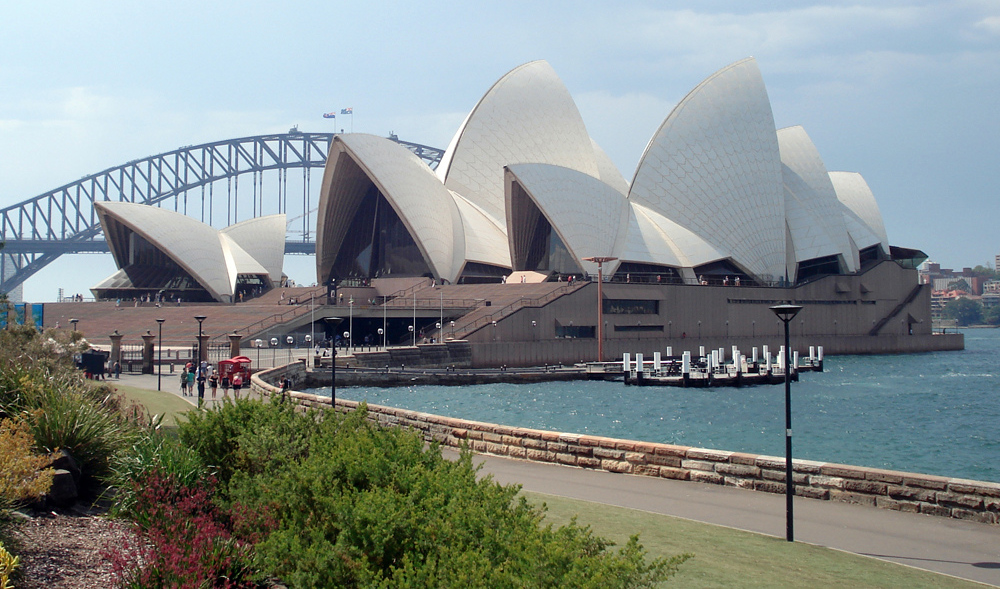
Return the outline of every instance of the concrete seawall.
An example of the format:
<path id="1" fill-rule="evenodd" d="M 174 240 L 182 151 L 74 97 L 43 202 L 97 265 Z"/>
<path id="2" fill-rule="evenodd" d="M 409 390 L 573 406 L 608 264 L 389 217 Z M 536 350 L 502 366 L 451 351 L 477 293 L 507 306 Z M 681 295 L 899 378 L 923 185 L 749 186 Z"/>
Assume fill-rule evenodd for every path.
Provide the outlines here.
<path id="1" fill-rule="evenodd" d="M 771 493 L 785 493 L 785 458 L 779 457 L 521 428 L 466 420 L 383 406 L 367 405 L 369 419 L 381 425 L 407 428 L 420 432 L 423 437 L 453 447 L 469 446 L 474 452 L 604 471 L 730 486 Z M 793 471 L 796 495 L 815 499 L 840 501 L 908 512 L 971 520 L 993 524 L 1000 523 L 1000 483 L 985 482 L 806 460 L 793 460 Z M 295 384 L 306 382 L 308 376 L 302 363 L 280 367 L 253 375 L 250 389 L 263 399 L 280 393 L 280 389 L 268 383 L 287 377 Z M 291 391 L 291 400 L 303 408 L 331 408 L 331 398 Z M 338 398 L 336 409 L 343 412 L 355 410 L 360 403 Z"/>

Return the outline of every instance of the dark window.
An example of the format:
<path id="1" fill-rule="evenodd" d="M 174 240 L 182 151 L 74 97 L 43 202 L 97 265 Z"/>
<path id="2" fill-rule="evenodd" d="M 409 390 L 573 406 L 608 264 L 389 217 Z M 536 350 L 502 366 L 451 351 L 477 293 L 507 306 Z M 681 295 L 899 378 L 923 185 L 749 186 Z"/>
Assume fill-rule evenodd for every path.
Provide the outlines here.
<path id="1" fill-rule="evenodd" d="M 596 326 L 578 326 L 570 325 L 564 326 L 557 323 L 556 325 L 555 332 L 556 337 L 569 338 L 596 338 Z"/>
<path id="2" fill-rule="evenodd" d="M 651 325 L 637 324 L 635 325 L 615 325 L 613 329 L 617 332 L 663 332 L 663 325 Z"/>
<path id="3" fill-rule="evenodd" d="M 815 277 L 841 274 L 841 259 L 839 255 L 832 255 L 803 261 L 798 264 L 797 281 L 801 283 Z"/>
<path id="4" fill-rule="evenodd" d="M 621 314 L 630 315 L 635 314 L 646 315 L 659 313 L 659 300 L 641 300 L 619 299 L 605 299 L 603 302 L 603 314 Z"/>

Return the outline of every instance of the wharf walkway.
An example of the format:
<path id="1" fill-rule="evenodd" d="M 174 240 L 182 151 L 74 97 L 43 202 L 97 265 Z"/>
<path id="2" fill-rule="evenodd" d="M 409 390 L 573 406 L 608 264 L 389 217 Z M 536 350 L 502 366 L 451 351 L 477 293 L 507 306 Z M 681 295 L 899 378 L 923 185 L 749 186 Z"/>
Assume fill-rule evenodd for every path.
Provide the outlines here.
<path id="1" fill-rule="evenodd" d="M 934 516 L 880 509 L 845 503 L 795 497 L 795 527 L 796 541 L 819 545 L 1000 587 L 1000 526 Z M 524 490 L 662 514 L 774 536 L 783 537 L 785 526 L 785 497 L 779 494 L 761 493 L 731 487 L 624 474 L 617 474 L 567 466 L 480 455 L 475 460 L 483 466 L 479 473 L 503 484 L 521 484 Z M 156 391 L 156 375 L 122 375 L 120 383 Z M 165 379 L 163 390 L 179 396 L 179 388 Z M 441 448 L 447 454 L 456 455 L 452 449 Z M 194 405 L 197 398 L 182 397 Z"/>

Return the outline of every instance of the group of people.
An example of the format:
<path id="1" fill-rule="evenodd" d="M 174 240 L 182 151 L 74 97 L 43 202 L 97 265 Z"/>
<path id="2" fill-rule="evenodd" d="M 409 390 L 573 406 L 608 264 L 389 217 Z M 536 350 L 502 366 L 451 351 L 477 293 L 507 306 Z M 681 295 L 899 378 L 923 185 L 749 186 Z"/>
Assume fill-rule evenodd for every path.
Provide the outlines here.
<path id="1" fill-rule="evenodd" d="M 205 397 L 206 384 L 211 391 L 211 397 L 214 401 L 217 397 L 217 390 L 221 384 L 223 391 L 223 400 L 229 400 L 229 388 L 233 389 L 234 397 L 238 400 L 244 383 L 242 373 L 238 372 L 234 373 L 231 378 L 227 375 L 219 375 L 218 371 L 203 360 L 198 367 L 189 362 L 180 373 L 180 381 L 182 396 L 194 396 L 196 387 L 199 401 Z"/>

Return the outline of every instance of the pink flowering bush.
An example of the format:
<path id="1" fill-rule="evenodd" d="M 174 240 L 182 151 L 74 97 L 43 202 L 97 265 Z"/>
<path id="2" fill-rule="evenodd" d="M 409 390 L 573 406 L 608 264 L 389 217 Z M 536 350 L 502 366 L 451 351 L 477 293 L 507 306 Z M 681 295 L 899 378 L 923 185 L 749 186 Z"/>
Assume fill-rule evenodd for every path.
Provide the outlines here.
<path id="1" fill-rule="evenodd" d="M 189 486 L 178 483 L 175 478 L 157 471 L 134 483 L 132 491 L 137 499 L 131 515 L 142 540 L 111 548 L 108 553 L 120 586 L 129 588 L 192 587 L 238 588 L 259 586 L 252 546 L 275 525 L 268 519 L 267 510 L 250 511 L 235 504 L 229 511 L 218 508 L 213 502 L 214 480 L 208 477 L 201 485 Z"/>

